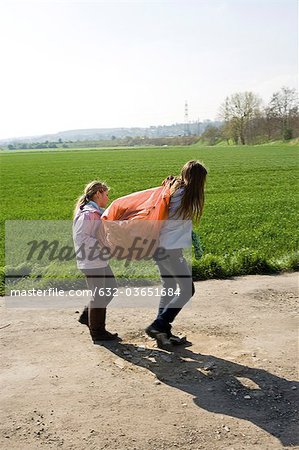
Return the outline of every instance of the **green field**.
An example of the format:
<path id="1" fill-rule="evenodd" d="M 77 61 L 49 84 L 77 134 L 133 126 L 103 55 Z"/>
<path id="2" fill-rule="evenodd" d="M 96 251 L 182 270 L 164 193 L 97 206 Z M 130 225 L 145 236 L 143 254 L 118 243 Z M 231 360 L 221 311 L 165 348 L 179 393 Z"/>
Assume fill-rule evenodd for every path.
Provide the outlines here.
<path id="1" fill-rule="evenodd" d="M 110 195 L 111 200 L 131 192 L 157 186 L 168 174 L 178 174 L 182 164 L 191 159 L 200 159 L 209 170 L 206 193 L 206 206 L 199 230 L 205 252 L 200 262 L 194 262 L 194 273 L 199 278 L 220 277 L 248 273 L 264 273 L 297 268 L 297 230 L 298 204 L 296 200 L 296 185 L 298 177 L 298 145 L 275 145 L 231 147 L 205 147 L 196 145 L 187 147 L 70 150 L 10 152 L 1 152 L 1 181 L 2 189 L 0 266 L 4 266 L 4 220 L 15 219 L 27 220 L 40 219 L 71 219 L 75 200 L 79 196 L 87 182 L 96 179 L 105 180 L 111 188 Z"/>

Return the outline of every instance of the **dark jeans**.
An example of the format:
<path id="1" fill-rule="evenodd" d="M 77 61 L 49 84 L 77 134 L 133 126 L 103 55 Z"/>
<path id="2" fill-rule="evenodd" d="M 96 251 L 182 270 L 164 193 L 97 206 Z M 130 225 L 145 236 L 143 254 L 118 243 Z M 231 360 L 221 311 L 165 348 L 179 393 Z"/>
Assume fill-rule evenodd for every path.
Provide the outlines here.
<path id="1" fill-rule="evenodd" d="M 93 308 L 106 308 L 113 298 L 115 291 L 117 287 L 116 281 L 112 270 L 109 265 L 103 268 L 87 269 L 80 269 L 86 277 L 87 286 L 92 292 L 92 298 L 90 306 Z"/>
<path id="2" fill-rule="evenodd" d="M 181 249 L 175 249 L 171 250 L 167 250 L 166 258 L 160 261 L 158 260 L 155 261 L 159 269 L 163 285 L 162 295 L 160 301 L 158 314 L 157 318 L 152 325 L 161 331 L 169 331 L 171 327 L 170 325 L 182 308 L 191 298 L 194 294 L 195 290 L 191 271 L 184 257 Z M 180 292 L 174 295 L 174 293 L 178 288 Z"/>

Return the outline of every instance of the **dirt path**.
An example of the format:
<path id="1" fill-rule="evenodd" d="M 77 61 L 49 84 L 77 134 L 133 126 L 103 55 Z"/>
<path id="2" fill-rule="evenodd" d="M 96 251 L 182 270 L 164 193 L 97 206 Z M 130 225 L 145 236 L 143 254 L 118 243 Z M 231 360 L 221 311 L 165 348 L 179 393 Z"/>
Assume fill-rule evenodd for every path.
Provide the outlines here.
<path id="1" fill-rule="evenodd" d="M 58 310 L 7 309 L 2 299 L 0 308 L 1 380 L 0 447 L 6 450 L 35 450 L 41 448 L 83 450 L 134 450 L 193 450 L 197 449 L 222 450 L 299 448 L 299 439 L 295 423 L 298 405 L 297 360 L 297 332 L 296 305 L 298 301 L 298 273 L 275 276 L 250 276 L 223 281 L 215 280 L 196 283 L 196 292 L 192 305 L 184 310 L 177 319 L 175 329 L 187 334 L 194 346 L 168 353 L 154 347 L 154 342 L 144 336 L 143 329 L 154 316 L 154 309 L 110 308 L 108 329 L 119 332 L 123 339 L 122 343 L 103 346 L 92 346 L 87 328 L 77 323 L 78 315 L 75 308 Z"/>

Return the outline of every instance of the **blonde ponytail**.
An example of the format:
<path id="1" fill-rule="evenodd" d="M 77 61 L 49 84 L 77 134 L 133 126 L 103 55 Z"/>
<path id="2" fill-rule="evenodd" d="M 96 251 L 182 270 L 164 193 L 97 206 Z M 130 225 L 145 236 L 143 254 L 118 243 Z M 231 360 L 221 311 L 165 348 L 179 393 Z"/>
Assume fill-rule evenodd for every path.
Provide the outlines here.
<path id="1" fill-rule="evenodd" d="M 91 182 L 85 186 L 84 192 L 78 199 L 75 206 L 74 215 L 75 215 L 78 209 L 82 210 L 87 203 L 92 200 L 93 196 L 99 191 L 101 192 L 108 191 L 109 188 L 106 184 L 96 180 Z"/>

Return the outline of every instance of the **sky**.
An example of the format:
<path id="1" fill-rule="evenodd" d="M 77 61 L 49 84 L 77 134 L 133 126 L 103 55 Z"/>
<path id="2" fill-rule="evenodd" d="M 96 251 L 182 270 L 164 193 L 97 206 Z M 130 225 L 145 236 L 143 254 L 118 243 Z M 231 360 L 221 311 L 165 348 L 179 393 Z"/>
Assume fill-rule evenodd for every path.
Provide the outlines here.
<path id="1" fill-rule="evenodd" d="M 37 135 L 75 129 L 161 125 L 184 122 L 184 103 L 188 102 L 189 120 L 193 121 L 217 118 L 220 106 L 226 97 L 236 92 L 255 91 L 267 103 L 272 93 L 284 86 L 298 88 L 298 4 L 296 0 L 134 0 L 128 1 L 102 0 L 80 1 L 74 0 L 30 1 L 0 0 L 0 139 L 12 137 Z"/>

